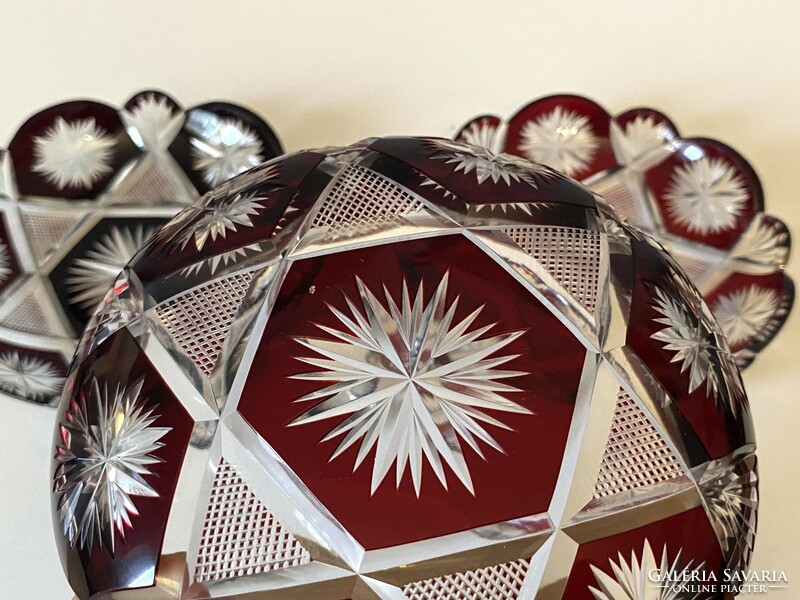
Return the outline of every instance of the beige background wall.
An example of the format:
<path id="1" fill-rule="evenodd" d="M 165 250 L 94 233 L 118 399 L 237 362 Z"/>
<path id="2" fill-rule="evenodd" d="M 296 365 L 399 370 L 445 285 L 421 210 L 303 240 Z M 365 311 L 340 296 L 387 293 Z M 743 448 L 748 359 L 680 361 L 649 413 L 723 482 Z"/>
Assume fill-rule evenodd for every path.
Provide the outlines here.
<path id="1" fill-rule="evenodd" d="M 565 90 L 592 96 L 613 112 L 635 105 L 654 105 L 670 115 L 683 133 L 722 138 L 745 155 L 761 175 L 770 211 L 780 215 L 800 234 L 800 4 L 794 0 L 675 2 L 668 1 L 518 2 L 369 2 L 117 1 L 69 3 L 2 0 L 0 16 L 0 145 L 6 144 L 18 125 L 33 111 L 58 101 L 85 96 L 119 104 L 140 88 L 163 88 L 186 106 L 212 99 L 234 99 L 260 112 L 272 122 L 288 149 L 352 142 L 366 136 L 406 133 L 450 135 L 464 119 L 487 110 L 506 115 L 536 96 Z M 49 454 L 54 412 L 32 406 L 4 403 L 0 409 L 0 595 L 7 600 L 51 600 L 70 597 L 51 539 L 48 487 Z M 800 456 L 800 374 L 797 345 L 800 321 L 796 314 L 774 345 L 745 373 L 760 445 L 763 501 L 754 567 L 787 571 L 791 589 L 767 597 L 800 598 L 800 485 L 797 473 Z M 790 267 L 798 280 L 799 258 Z"/>

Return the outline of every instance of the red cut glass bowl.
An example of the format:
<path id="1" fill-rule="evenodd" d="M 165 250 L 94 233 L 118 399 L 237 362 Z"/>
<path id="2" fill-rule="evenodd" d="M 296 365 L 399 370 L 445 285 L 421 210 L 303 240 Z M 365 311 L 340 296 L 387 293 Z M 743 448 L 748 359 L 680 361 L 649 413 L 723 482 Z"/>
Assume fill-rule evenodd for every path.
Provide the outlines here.
<path id="1" fill-rule="evenodd" d="M 283 152 L 271 128 L 253 112 L 233 104 L 216 102 L 185 109 L 164 93 L 153 91 L 139 92 L 120 108 L 85 99 L 56 104 L 31 116 L 14 135 L 6 150 L 0 150 L 0 395 L 53 406 L 58 402 L 68 365 L 84 327 L 123 267 L 159 227 L 199 198 L 210 187 Z"/>
<path id="2" fill-rule="evenodd" d="M 781 220 L 765 213 L 762 187 L 752 166 L 736 151 L 718 140 L 682 137 L 668 116 L 649 108 L 636 108 L 614 115 L 589 98 L 563 94 L 536 99 L 506 120 L 490 114 L 473 118 L 456 133 L 456 139 L 545 164 L 580 181 L 604 197 L 622 217 L 661 243 L 681 266 L 709 304 L 740 366 L 745 368 L 774 337 L 788 317 L 794 298 L 794 283 L 784 272 L 791 245 L 789 230 Z"/>
<path id="3" fill-rule="evenodd" d="M 675 261 L 648 236 L 625 223 L 594 192 L 546 166 L 449 140 L 426 138 L 370 139 L 349 148 L 299 152 L 275 159 L 223 184 L 165 226 L 129 264 L 92 318 L 66 382 L 53 449 L 53 517 L 65 570 L 78 598 L 158 598 L 499 599 L 547 597 L 573 599 L 619 598 L 625 588 L 669 594 L 646 574 L 663 567 L 704 582 L 747 565 L 754 540 L 758 499 L 755 448 L 749 407 L 735 358 L 710 309 Z"/>

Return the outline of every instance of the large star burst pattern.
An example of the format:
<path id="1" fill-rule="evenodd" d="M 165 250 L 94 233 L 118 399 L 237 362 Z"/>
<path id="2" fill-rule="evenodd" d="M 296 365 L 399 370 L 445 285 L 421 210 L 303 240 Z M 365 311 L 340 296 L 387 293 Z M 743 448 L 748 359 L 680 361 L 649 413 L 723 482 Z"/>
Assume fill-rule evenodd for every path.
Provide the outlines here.
<path id="1" fill-rule="evenodd" d="M 520 150 L 529 159 L 544 164 L 560 171 L 566 175 L 571 176 L 587 167 L 592 160 L 599 144 L 587 117 L 579 115 L 572 111 L 566 110 L 559 106 L 552 111 L 526 123 L 522 128 Z"/>
<path id="2" fill-rule="evenodd" d="M 690 231 L 702 234 L 716 233 L 733 228 L 745 207 L 748 197 L 748 193 L 744 183 L 730 164 L 721 159 L 704 157 L 676 169 L 665 197 L 669 215 Z"/>
<path id="3" fill-rule="evenodd" d="M 712 326 L 703 319 L 692 316 L 679 299 L 659 288 L 654 288 L 655 302 L 652 307 L 661 315 L 654 320 L 666 326 L 650 336 L 663 344 L 665 349 L 675 354 L 670 362 L 681 362 L 681 373 L 689 371 L 689 393 L 695 391 L 705 380 L 707 393 L 712 394 L 718 402 L 727 395 L 731 411 L 737 415 L 742 403 L 746 402 L 740 379 L 729 374 L 735 371 L 733 359 L 728 350 L 720 347 Z"/>
<path id="4" fill-rule="evenodd" d="M 473 122 L 458 137 L 468 144 L 484 148 L 493 151 L 498 143 L 500 128 L 488 120 L 484 120 Z"/>
<path id="5" fill-rule="evenodd" d="M 682 550 L 678 552 L 674 560 L 670 562 L 666 546 L 663 549 L 660 563 L 656 558 L 648 540 L 645 540 L 640 558 L 632 551 L 629 564 L 622 555 L 618 553 L 618 561 L 609 560 L 611 575 L 591 564 L 591 567 L 598 586 L 588 588 L 596 600 L 699 600 L 705 596 L 701 593 L 685 592 L 685 586 L 680 583 L 680 577 L 685 576 L 687 581 L 693 581 L 690 577 L 698 577 L 703 568 L 703 564 L 693 568 L 693 560 L 681 568 L 681 558 Z M 673 577 L 678 581 L 673 583 L 652 581 L 652 577 L 655 572 Z"/>
<path id="6" fill-rule="evenodd" d="M 621 164 L 627 165 L 650 154 L 663 146 L 669 134 L 668 128 L 663 124 L 657 123 L 653 117 L 639 116 L 625 124 L 624 131 L 617 123 L 612 123 L 610 131 L 611 142 L 615 153 Z"/>
<path id="7" fill-rule="evenodd" d="M 528 160 L 505 153 L 495 154 L 486 148 L 453 141 L 435 139 L 429 140 L 429 144 L 435 151 L 431 158 L 444 160 L 448 164 L 454 165 L 454 171 L 466 174 L 474 172 L 479 185 L 490 179 L 495 184 L 501 181 L 510 186 L 512 182 L 524 182 L 537 189 L 537 180 L 554 178 L 558 174 L 545 166 Z"/>
<path id="8" fill-rule="evenodd" d="M 58 372 L 52 364 L 33 356 L 21 356 L 15 351 L 8 351 L 0 354 L 0 389 L 10 393 L 18 395 L 31 400 L 38 401 L 57 393 L 63 383 L 64 379 Z"/>
<path id="9" fill-rule="evenodd" d="M 237 231 L 237 226 L 246 227 L 253 227 L 251 217 L 259 214 L 264 210 L 263 199 L 252 195 L 237 194 L 231 198 L 202 208 L 202 216 L 184 229 L 179 236 L 181 247 L 185 248 L 192 240 L 198 251 L 202 250 L 209 240 L 213 241 L 220 237 L 225 239 L 228 231 Z"/>
<path id="10" fill-rule="evenodd" d="M 752 285 L 746 288 L 739 289 L 719 297 L 713 308 L 713 312 L 729 343 L 733 345 L 763 333 L 768 328 L 773 317 L 779 309 L 779 301 L 778 294 L 773 290 Z"/>
<path id="11" fill-rule="evenodd" d="M 151 93 L 141 98 L 135 106 L 123 113 L 129 134 L 136 142 L 150 149 L 163 148 L 174 138 L 183 121 L 183 117 L 175 111 L 166 98 Z"/>
<path id="12" fill-rule="evenodd" d="M 192 139 L 192 147 L 193 167 L 202 173 L 204 179 L 209 186 L 213 187 L 263 162 L 264 158 L 264 151 L 262 143 L 256 133 L 239 120 L 229 118 L 220 121 L 215 127 L 204 139 L 197 137 Z"/>
<path id="13" fill-rule="evenodd" d="M 90 118 L 68 122 L 63 117 L 58 117 L 53 125 L 43 136 L 35 138 L 34 144 L 35 163 L 32 170 L 43 174 L 60 189 L 78 186 L 87 188 L 94 184 L 99 178 L 111 171 L 111 161 L 114 152 L 115 140 L 96 124 L 94 118 Z"/>
<path id="14" fill-rule="evenodd" d="M 151 472 L 148 467 L 161 461 L 152 454 L 164 445 L 158 441 L 171 429 L 152 426 L 158 418 L 139 396 L 145 379 L 140 379 L 128 387 L 103 385 L 93 377 L 84 392 L 72 402 L 60 426 L 60 440 L 55 458 L 57 466 L 54 477 L 54 491 L 57 496 L 57 508 L 64 533 L 72 547 L 90 548 L 100 544 L 113 552 L 117 535 L 124 539 L 126 528 L 131 528 L 131 517 L 138 514 L 133 497 L 159 497 L 147 479 Z"/>
<path id="15" fill-rule="evenodd" d="M 69 268 L 65 283 L 70 292 L 70 302 L 80 306 L 89 313 L 94 310 L 107 292 L 109 284 L 142 247 L 158 227 L 145 225 L 114 226 L 93 244 L 85 256 L 77 259 Z"/>
<path id="16" fill-rule="evenodd" d="M 519 355 L 492 356 L 525 333 L 518 331 L 484 337 L 497 323 L 472 328 L 484 308 L 480 306 L 458 323 L 454 323 L 459 297 L 447 303 L 448 273 L 444 276 L 426 305 L 421 282 L 413 299 L 404 280 L 400 307 L 384 286 L 385 306 L 360 279 L 356 279 L 362 309 L 346 297 L 350 314 L 329 307 L 345 330 L 319 325 L 332 339 L 300 338 L 296 341 L 322 357 L 298 357 L 299 361 L 322 370 L 293 376 L 303 380 L 332 383 L 297 400 L 297 402 L 320 401 L 290 424 L 294 426 L 349 415 L 329 432 L 323 442 L 344 435 L 331 460 L 361 440 L 354 467 L 354 472 L 376 446 L 371 488 L 375 492 L 395 462 L 397 487 L 408 465 L 417 496 L 420 492 L 424 456 L 443 486 L 447 487 L 444 461 L 467 489 L 475 493 L 460 441 L 464 442 L 485 460 L 479 441 L 500 452 L 504 451 L 484 425 L 510 430 L 503 422 L 487 414 L 486 410 L 531 415 L 529 410 L 509 400 L 506 395 L 522 391 L 501 381 L 527 373 L 499 368 Z"/>

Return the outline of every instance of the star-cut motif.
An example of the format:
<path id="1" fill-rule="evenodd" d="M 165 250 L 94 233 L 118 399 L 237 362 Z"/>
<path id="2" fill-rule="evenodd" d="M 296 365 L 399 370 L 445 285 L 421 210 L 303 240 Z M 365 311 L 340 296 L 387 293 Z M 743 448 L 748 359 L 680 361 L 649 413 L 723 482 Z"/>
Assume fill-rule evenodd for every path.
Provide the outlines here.
<path id="1" fill-rule="evenodd" d="M 716 233 L 733 228 L 745 208 L 749 195 L 744 181 L 736 172 L 732 165 L 722 159 L 704 157 L 676 168 L 665 196 L 667 212 L 676 222 L 690 231 L 702 234 Z"/>
<path id="2" fill-rule="evenodd" d="M 778 222 L 770 222 L 759 213 L 744 232 L 730 252 L 729 258 L 746 264 L 752 268 L 754 263 L 768 269 L 771 273 L 776 269 L 783 269 L 788 258 L 790 242 L 788 232 Z"/>
<path id="3" fill-rule="evenodd" d="M 295 379 L 332 383 L 300 398 L 297 402 L 320 401 L 289 425 L 293 426 L 349 415 L 329 432 L 323 442 L 344 435 L 331 460 L 361 440 L 353 471 L 357 469 L 372 449 L 376 447 L 371 487 L 374 494 L 395 462 L 397 487 L 408 465 L 416 492 L 420 493 L 424 457 L 445 489 L 447 485 L 442 459 L 470 492 L 475 493 L 461 443 L 463 441 L 486 461 L 479 441 L 502 453 L 503 449 L 484 426 L 512 429 L 485 411 L 533 414 L 526 408 L 509 400 L 506 395 L 522 391 L 500 381 L 525 375 L 522 371 L 498 369 L 520 355 L 492 356 L 525 333 L 517 330 L 483 338 L 497 323 L 474 327 L 484 307 L 479 307 L 458 323 L 453 323 L 460 298 L 447 302 L 449 273 L 444 276 L 426 305 L 421 282 L 413 299 L 404 280 L 400 307 L 384 286 L 385 305 L 357 278 L 361 309 L 345 296 L 350 314 L 329 307 L 345 329 L 317 325 L 333 339 L 300 338 L 296 341 L 322 357 L 297 357 L 300 362 L 322 370 L 296 375 Z"/>
<path id="4" fill-rule="evenodd" d="M 114 153 L 115 139 L 97 125 L 94 118 L 90 118 L 68 122 L 63 117 L 57 117 L 54 124 L 43 136 L 34 138 L 34 152 L 35 160 L 32 170 L 45 175 L 49 181 L 61 189 L 72 187 L 90 188 L 96 181 L 111 171 L 111 162 Z"/>
<path id="5" fill-rule="evenodd" d="M 737 374 L 733 357 L 721 339 L 721 334 L 717 332 L 712 319 L 708 318 L 702 311 L 698 309 L 699 317 L 688 310 L 681 300 L 659 288 L 654 288 L 655 300 L 653 307 L 659 314 L 655 321 L 666 326 L 650 336 L 663 344 L 665 349 L 674 353 L 671 362 L 681 362 L 681 373 L 689 371 L 689 393 L 694 392 L 705 380 L 707 393 L 714 396 L 717 402 L 721 402 L 727 396 L 730 410 L 736 415 L 747 400 L 740 379 Z"/>
<path id="6" fill-rule="evenodd" d="M 153 150 L 165 147 L 172 141 L 182 125 L 183 117 L 182 113 L 175 114 L 174 108 L 164 96 L 156 95 L 151 93 L 142 97 L 132 109 L 126 110 L 122 113 L 130 136 L 138 146 Z"/>
<path id="7" fill-rule="evenodd" d="M 489 119 L 481 119 L 471 123 L 460 133 L 459 139 L 468 144 L 481 147 L 494 152 L 499 138 L 500 127 Z"/>
<path id="8" fill-rule="evenodd" d="M 711 366 L 712 342 L 708 331 L 681 306 L 678 300 L 670 296 L 660 288 L 655 288 L 656 302 L 654 306 L 661 316 L 655 321 L 668 326 L 653 334 L 652 338 L 662 342 L 665 348 L 676 353 L 671 362 L 682 362 L 681 371 L 690 370 L 689 393 L 694 392 L 707 378 L 709 388 L 716 387 L 709 376 L 712 371 Z"/>
<path id="9" fill-rule="evenodd" d="M 237 119 L 228 118 L 219 120 L 203 137 L 193 137 L 191 141 L 193 162 L 193 168 L 201 172 L 204 180 L 209 186 L 213 187 L 263 162 L 265 157 L 263 146 L 256 133 L 249 127 Z"/>
<path id="10" fill-rule="evenodd" d="M 552 206 L 544 203 L 514 202 L 512 203 L 475 204 L 469 206 L 474 207 L 475 212 L 479 213 L 484 211 L 492 213 L 497 212 L 504 214 L 520 211 L 528 215 L 533 215 L 534 210 Z"/>
<path id="11" fill-rule="evenodd" d="M 5 283 L 12 274 L 11 261 L 8 245 L 0 241 L 0 284 Z"/>
<path id="12" fill-rule="evenodd" d="M 262 248 L 260 244 L 255 243 L 218 254 L 207 259 L 196 263 L 183 269 L 182 273 L 187 276 L 199 273 L 206 266 L 210 274 L 214 276 L 220 267 L 226 267 L 229 265 L 238 263 L 241 260 L 256 253 L 261 252 Z"/>
<path id="13" fill-rule="evenodd" d="M 681 578 L 685 577 L 686 582 L 695 581 L 702 584 L 703 563 L 694 568 L 694 560 L 681 567 L 681 558 L 682 550 L 678 552 L 674 560 L 670 561 L 666 546 L 664 546 L 660 562 L 657 561 L 648 540 L 646 538 L 640 558 L 632 551 L 629 564 L 620 552 L 616 562 L 609 560 L 611 575 L 593 565 L 590 565 L 598 587 L 589 586 L 590 591 L 596 600 L 700 600 L 708 595 L 701 592 L 686 592 L 686 586 Z M 675 580 L 653 581 L 653 575 L 657 573 L 664 577 L 668 576 Z"/>
<path id="14" fill-rule="evenodd" d="M 151 454 L 163 446 L 159 441 L 171 428 L 152 426 L 158 418 L 139 396 L 145 379 L 140 379 L 128 387 L 104 384 L 93 378 L 70 405 L 59 427 L 60 437 L 55 458 L 54 491 L 57 497 L 57 509 L 63 531 L 71 546 L 89 550 L 100 544 L 113 553 L 117 537 L 125 538 L 126 528 L 132 528 L 132 516 L 139 515 L 132 497 L 158 497 L 158 493 L 147 480 L 151 473 L 149 467 L 162 461 Z"/>
<path id="15" fill-rule="evenodd" d="M 753 285 L 720 296 L 714 306 L 713 311 L 719 325 L 728 340 L 729 344 L 734 345 L 759 335 L 769 326 L 771 320 L 777 312 L 779 307 L 778 294 L 773 290 Z"/>
<path id="16" fill-rule="evenodd" d="M 129 226 L 114 226 L 93 244 L 85 255 L 75 260 L 68 269 L 65 283 L 69 292 L 69 303 L 79 306 L 88 312 L 93 311 L 104 297 L 109 288 L 125 266 L 144 245 L 157 229 L 157 227 L 138 224 Z"/>
<path id="17" fill-rule="evenodd" d="M 30 356 L 21 356 L 17 351 L 8 351 L 0 354 L 0 389 L 14 395 L 36 401 L 40 401 L 53 396 L 59 392 L 63 384 L 64 379 L 52 364 L 36 357 Z"/>
<path id="18" fill-rule="evenodd" d="M 662 123 L 658 123 L 652 116 L 646 116 L 638 115 L 632 120 L 626 123 L 623 130 L 616 122 L 612 122 L 610 130 L 610 138 L 614 152 L 620 164 L 628 165 L 658 150 L 663 147 L 670 134 L 668 127 Z"/>
<path id="19" fill-rule="evenodd" d="M 456 195 L 450 190 L 439 184 L 439 183 L 420 173 L 420 185 L 425 187 L 429 187 L 441 194 L 444 199 L 455 199 Z"/>
<path id="20" fill-rule="evenodd" d="M 494 154 L 488 149 L 459 142 L 440 139 L 432 139 L 427 142 L 435 150 L 430 158 L 445 160 L 447 164 L 455 164 L 454 171 L 466 174 L 473 172 L 479 184 L 489 180 L 496 184 L 501 181 L 508 185 L 514 182 L 524 182 L 534 188 L 538 188 L 538 182 L 546 179 L 550 179 L 558 176 L 555 172 L 543 165 L 531 162 L 523 158 L 507 154 Z"/>
<path id="21" fill-rule="evenodd" d="M 529 159 L 551 167 L 569 176 L 584 170 L 591 162 L 597 150 L 599 143 L 594 134 L 588 118 L 559 106 L 554 110 L 526 123 L 522 128 L 521 135 L 520 151 Z"/>
<path id="22" fill-rule="evenodd" d="M 714 519 L 715 527 L 720 531 L 724 549 L 727 555 L 728 562 L 733 568 L 746 569 L 749 563 L 756 533 L 756 520 L 755 515 L 758 505 L 758 476 L 755 467 L 755 456 L 738 458 L 734 463 L 722 469 L 707 480 L 702 481 L 699 486 L 709 510 Z"/>
<path id="23" fill-rule="evenodd" d="M 179 237 L 181 248 L 185 248 L 193 240 L 195 248 L 199 251 L 203 249 L 209 240 L 214 241 L 219 237 L 226 238 L 228 231 L 237 231 L 237 226 L 252 227 L 253 223 L 251 217 L 260 214 L 265 208 L 262 203 L 266 199 L 250 194 L 238 194 L 220 201 L 202 206 L 200 216 L 189 225 L 183 227 Z"/>

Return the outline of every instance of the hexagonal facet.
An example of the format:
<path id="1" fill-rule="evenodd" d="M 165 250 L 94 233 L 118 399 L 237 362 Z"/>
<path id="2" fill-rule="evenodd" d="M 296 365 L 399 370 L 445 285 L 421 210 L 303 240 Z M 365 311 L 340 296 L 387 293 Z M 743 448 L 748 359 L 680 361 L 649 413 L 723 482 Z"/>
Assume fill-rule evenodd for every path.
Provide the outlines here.
<path id="1" fill-rule="evenodd" d="M 587 349 L 538 301 L 474 243 L 456 234 L 430 239 L 395 243 L 295 261 L 284 281 L 257 350 L 239 404 L 240 412 L 366 549 L 390 546 L 547 511 L 551 499 L 565 443 Z"/>
<path id="2" fill-rule="evenodd" d="M 125 302 L 125 316 L 112 320 L 110 304 L 101 311 L 70 377 L 71 392 L 61 409 L 54 484 L 57 521 L 71 579 L 80 595 L 153 583 L 126 578 L 143 545 L 150 573 L 165 574 L 136 597 L 273 597 L 282 593 L 325 598 L 534 598 L 539 588 L 564 598 L 616 598 L 620 590 L 640 588 L 640 566 L 715 570 L 746 563 L 754 532 L 757 490 L 749 409 L 733 356 L 711 312 L 674 262 L 587 190 L 541 165 L 442 139 L 392 138 L 286 156 L 233 179 L 163 229 L 127 270 L 106 302 Z M 81 482 L 97 483 L 112 508 L 89 513 Z M 605 160 L 608 151 L 583 140 L 584 161 Z M 546 141 L 529 132 L 531 152 Z M 124 461 L 108 449 L 130 448 Z M 91 553 L 70 549 L 74 543 L 91 545 Z M 139 388 L 142 376 L 160 387 Z M 97 456 L 76 466 L 75 456 Z M 162 547 L 157 565 L 150 549 Z"/>

